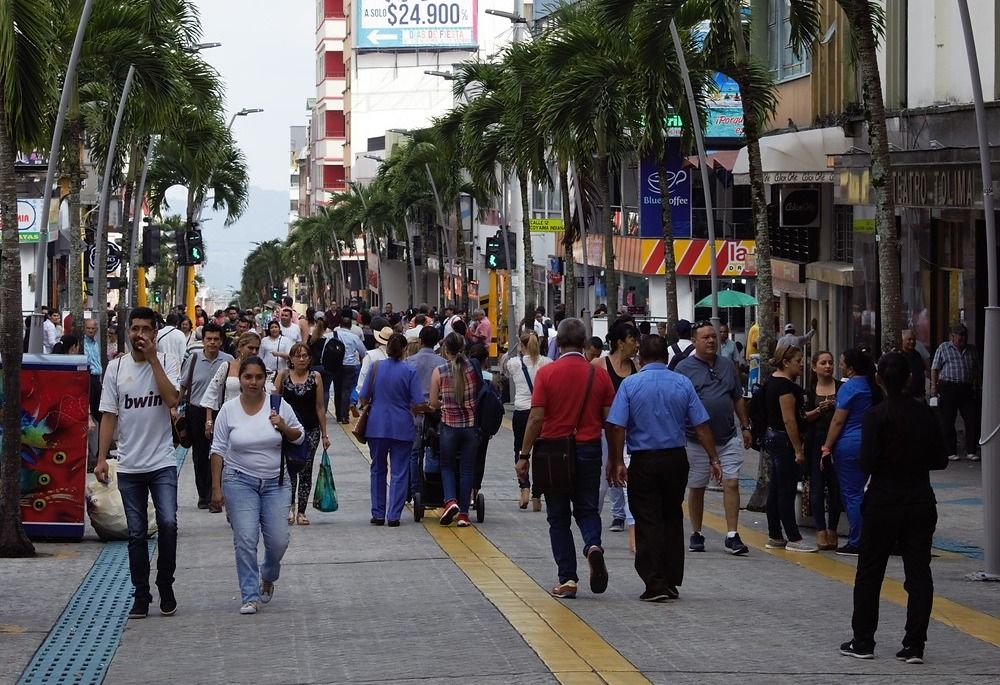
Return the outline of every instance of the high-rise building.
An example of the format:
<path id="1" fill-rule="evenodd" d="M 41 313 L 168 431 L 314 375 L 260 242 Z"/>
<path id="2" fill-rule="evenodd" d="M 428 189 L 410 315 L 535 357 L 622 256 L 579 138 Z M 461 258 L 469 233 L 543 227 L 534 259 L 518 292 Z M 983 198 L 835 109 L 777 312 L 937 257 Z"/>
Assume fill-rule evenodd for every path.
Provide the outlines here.
<path id="1" fill-rule="evenodd" d="M 345 157 L 346 127 L 345 93 L 348 88 L 348 76 L 345 60 L 345 45 L 348 23 L 345 10 L 351 0 L 316 0 L 316 96 L 311 125 L 312 155 L 312 204 L 326 202 L 326 193 L 343 191 L 346 187 L 346 168 L 348 164 Z"/>

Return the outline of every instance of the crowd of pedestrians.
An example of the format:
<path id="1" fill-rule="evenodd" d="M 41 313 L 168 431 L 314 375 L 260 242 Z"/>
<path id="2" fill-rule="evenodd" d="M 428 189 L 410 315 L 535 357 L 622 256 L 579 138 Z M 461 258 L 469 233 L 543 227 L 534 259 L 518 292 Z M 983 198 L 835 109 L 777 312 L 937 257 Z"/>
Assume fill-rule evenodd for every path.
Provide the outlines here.
<path id="1" fill-rule="evenodd" d="M 241 312 L 236 306 L 218 313 L 173 311 L 163 320 L 153 311 L 138 307 L 128 314 L 128 350 L 102 370 L 95 322 L 85 322 L 83 340 L 56 339 L 52 345 L 86 355 L 91 374 L 91 414 L 97 423 L 94 474 L 106 481 L 113 442 L 129 528 L 130 569 L 135 590 L 131 618 L 145 617 L 152 601 L 145 544 L 147 493 L 152 496 L 161 533 L 156 581 L 162 613 L 173 614 L 177 481 L 172 424 L 182 420 L 188 431 L 199 508 L 226 513 L 232 527 L 242 614 L 252 614 L 272 599 L 291 525 L 307 526 L 314 455 L 331 444 L 327 418 L 345 425 L 363 414 L 370 458 L 371 525 L 400 527 L 404 505 L 421 491 L 425 474 L 439 474 L 442 494 L 438 523 L 466 527 L 482 481 L 489 437 L 481 428 L 482 393 L 492 384 L 512 405 L 514 467 L 510 472 L 520 510 L 545 511 L 557 580 L 550 594 L 561 599 L 576 598 L 580 579 L 571 520 L 579 527 L 592 593 L 603 593 L 609 584 L 600 517 L 607 497 L 611 532 L 628 531 L 645 602 L 664 602 L 680 597 L 686 552 L 704 552 L 709 545 L 702 530 L 706 492 L 712 481 L 721 486 L 726 528 L 722 549 L 737 557 L 751 552 L 739 534 L 740 471 L 758 429 L 770 470 L 767 510 L 767 548 L 806 553 L 824 549 L 859 556 L 852 640 L 841 646 L 842 653 L 866 659 L 873 653 L 878 591 L 893 546 L 903 551 L 911 600 L 902 654 L 910 661 L 922 658 L 932 594 L 928 556 L 936 515 L 927 471 L 958 458 L 954 421 L 959 412 L 965 421 L 968 459 L 974 460 L 979 363 L 961 324 L 929 363 L 915 348 L 913 332 L 904 332 L 901 349 L 875 363 L 866 349 L 812 355 L 808 387 L 803 388 L 804 350 L 816 327 L 800 338 L 789 328 L 768 359 L 773 372 L 748 403 L 742 377 L 747 361 L 726 326 L 680 321 L 672 333 L 620 316 L 605 338 L 589 338 L 582 320 L 538 311 L 520 325 L 518 338 L 504 355 L 496 352 L 493 322 L 479 309 L 467 321 L 464 313 L 421 306 L 406 312 L 308 309 L 301 317 L 288 301 Z M 305 442 L 310 457 L 301 473 L 282 469 L 282 446 Z M 804 480 L 803 498 L 817 528 L 815 543 L 800 530 L 795 499 Z M 842 510 L 851 525 L 843 545 L 837 532 Z M 682 505 L 686 498 L 690 527 L 686 536 Z M 258 561 L 258 538 L 264 539 L 263 559 Z"/>

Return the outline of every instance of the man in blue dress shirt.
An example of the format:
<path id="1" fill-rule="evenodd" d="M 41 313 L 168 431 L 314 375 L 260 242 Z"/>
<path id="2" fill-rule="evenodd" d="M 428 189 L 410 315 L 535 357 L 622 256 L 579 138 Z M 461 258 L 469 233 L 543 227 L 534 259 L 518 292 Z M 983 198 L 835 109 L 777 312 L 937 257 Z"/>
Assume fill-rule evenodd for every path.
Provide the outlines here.
<path id="1" fill-rule="evenodd" d="M 667 368 L 668 350 L 666 340 L 658 336 L 648 336 L 640 345 L 641 371 L 623 380 L 607 418 L 607 434 L 609 445 L 608 480 L 613 484 L 628 484 L 629 505 L 636 523 L 636 550 L 635 568 L 647 587 L 640 600 L 658 602 L 678 598 L 683 577 L 684 547 L 683 503 L 689 468 L 686 452 L 685 424 L 693 426 L 697 439 L 709 456 L 711 476 L 717 481 L 721 480 L 720 462 L 709 426 L 709 416 L 689 379 Z M 632 458 L 626 471 L 623 457 L 626 441 Z"/>

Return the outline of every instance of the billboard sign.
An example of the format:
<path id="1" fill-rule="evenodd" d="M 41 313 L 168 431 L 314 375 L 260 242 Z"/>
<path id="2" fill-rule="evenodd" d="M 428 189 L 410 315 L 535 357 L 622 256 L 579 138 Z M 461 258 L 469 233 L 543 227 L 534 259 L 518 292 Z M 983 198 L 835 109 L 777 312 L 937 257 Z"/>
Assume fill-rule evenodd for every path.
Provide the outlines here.
<path id="1" fill-rule="evenodd" d="M 420 50 L 475 49 L 478 45 L 478 0 L 356 0 L 356 48 L 360 50 Z"/>
<path id="2" fill-rule="evenodd" d="M 18 238 L 20 243 L 35 243 L 39 242 L 42 224 L 41 217 L 43 206 L 43 199 L 17 199 Z M 54 200 L 50 203 L 49 242 L 55 241 L 58 237 L 58 214 L 59 206 L 58 201 Z"/>
<path id="3" fill-rule="evenodd" d="M 679 155 L 676 146 L 670 146 L 666 166 L 668 178 L 668 191 L 671 210 L 672 233 L 674 237 L 691 237 L 692 227 L 691 213 L 692 209 L 691 197 L 692 187 L 691 168 L 683 168 L 683 161 Z M 644 158 L 640 166 L 641 178 L 640 237 L 663 238 L 662 203 L 659 174 L 656 161 L 651 158 Z"/>

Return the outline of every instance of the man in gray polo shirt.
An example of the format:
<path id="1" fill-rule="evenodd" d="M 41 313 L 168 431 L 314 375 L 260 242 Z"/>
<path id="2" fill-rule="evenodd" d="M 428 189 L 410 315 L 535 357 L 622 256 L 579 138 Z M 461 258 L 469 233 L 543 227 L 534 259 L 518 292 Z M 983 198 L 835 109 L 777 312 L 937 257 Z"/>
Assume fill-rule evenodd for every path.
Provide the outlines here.
<path id="1" fill-rule="evenodd" d="M 206 431 L 206 411 L 200 404 L 207 387 L 221 365 L 233 359 L 232 355 L 220 351 L 223 335 L 222 327 L 210 321 L 203 326 L 202 333 L 203 350 L 193 351 L 185 361 L 180 373 L 181 395 L 187 399 L 186 415 L 188 434 L 191 440 L 191 451 L 198 497 L 198 509 L 208 509 L 212 513 L 220 513 L 222 508 L 211 508 L 211 473 L 210 462 L 211 430 Z M 185 392 L 190 382 L 189 395 Z"/>
<path id="2" fill-rule="evenodd" d="M 738 478 L 746 450 L 750 446 L 751 436 L 749 419 L 737 368 L 733 361 L 718 354 L 718 335 L 709 321 L 702 321 L 694 325 L 694 353 L 678 363 L 675 370 L 689 378 L 710 417 L 709 426 L 715 442 L 722 468 L 723 499 L 728 532 L 725 542 L 725 550 L 735 555 L 745 555 L 750 550 L 740 539 L 737 529 L 740 503 Z M 704 509 L 704 498 L 709 479 L 709 457 L 697 440 L 692 427 L 687 426 L 687 453 L 690 464 L 688 508 L 693 530 L 688 549 L 695 552 L 705 552 L 705 539 L 701 532 Z M 734 421 L 738 415 L 739 427 Z"/>

